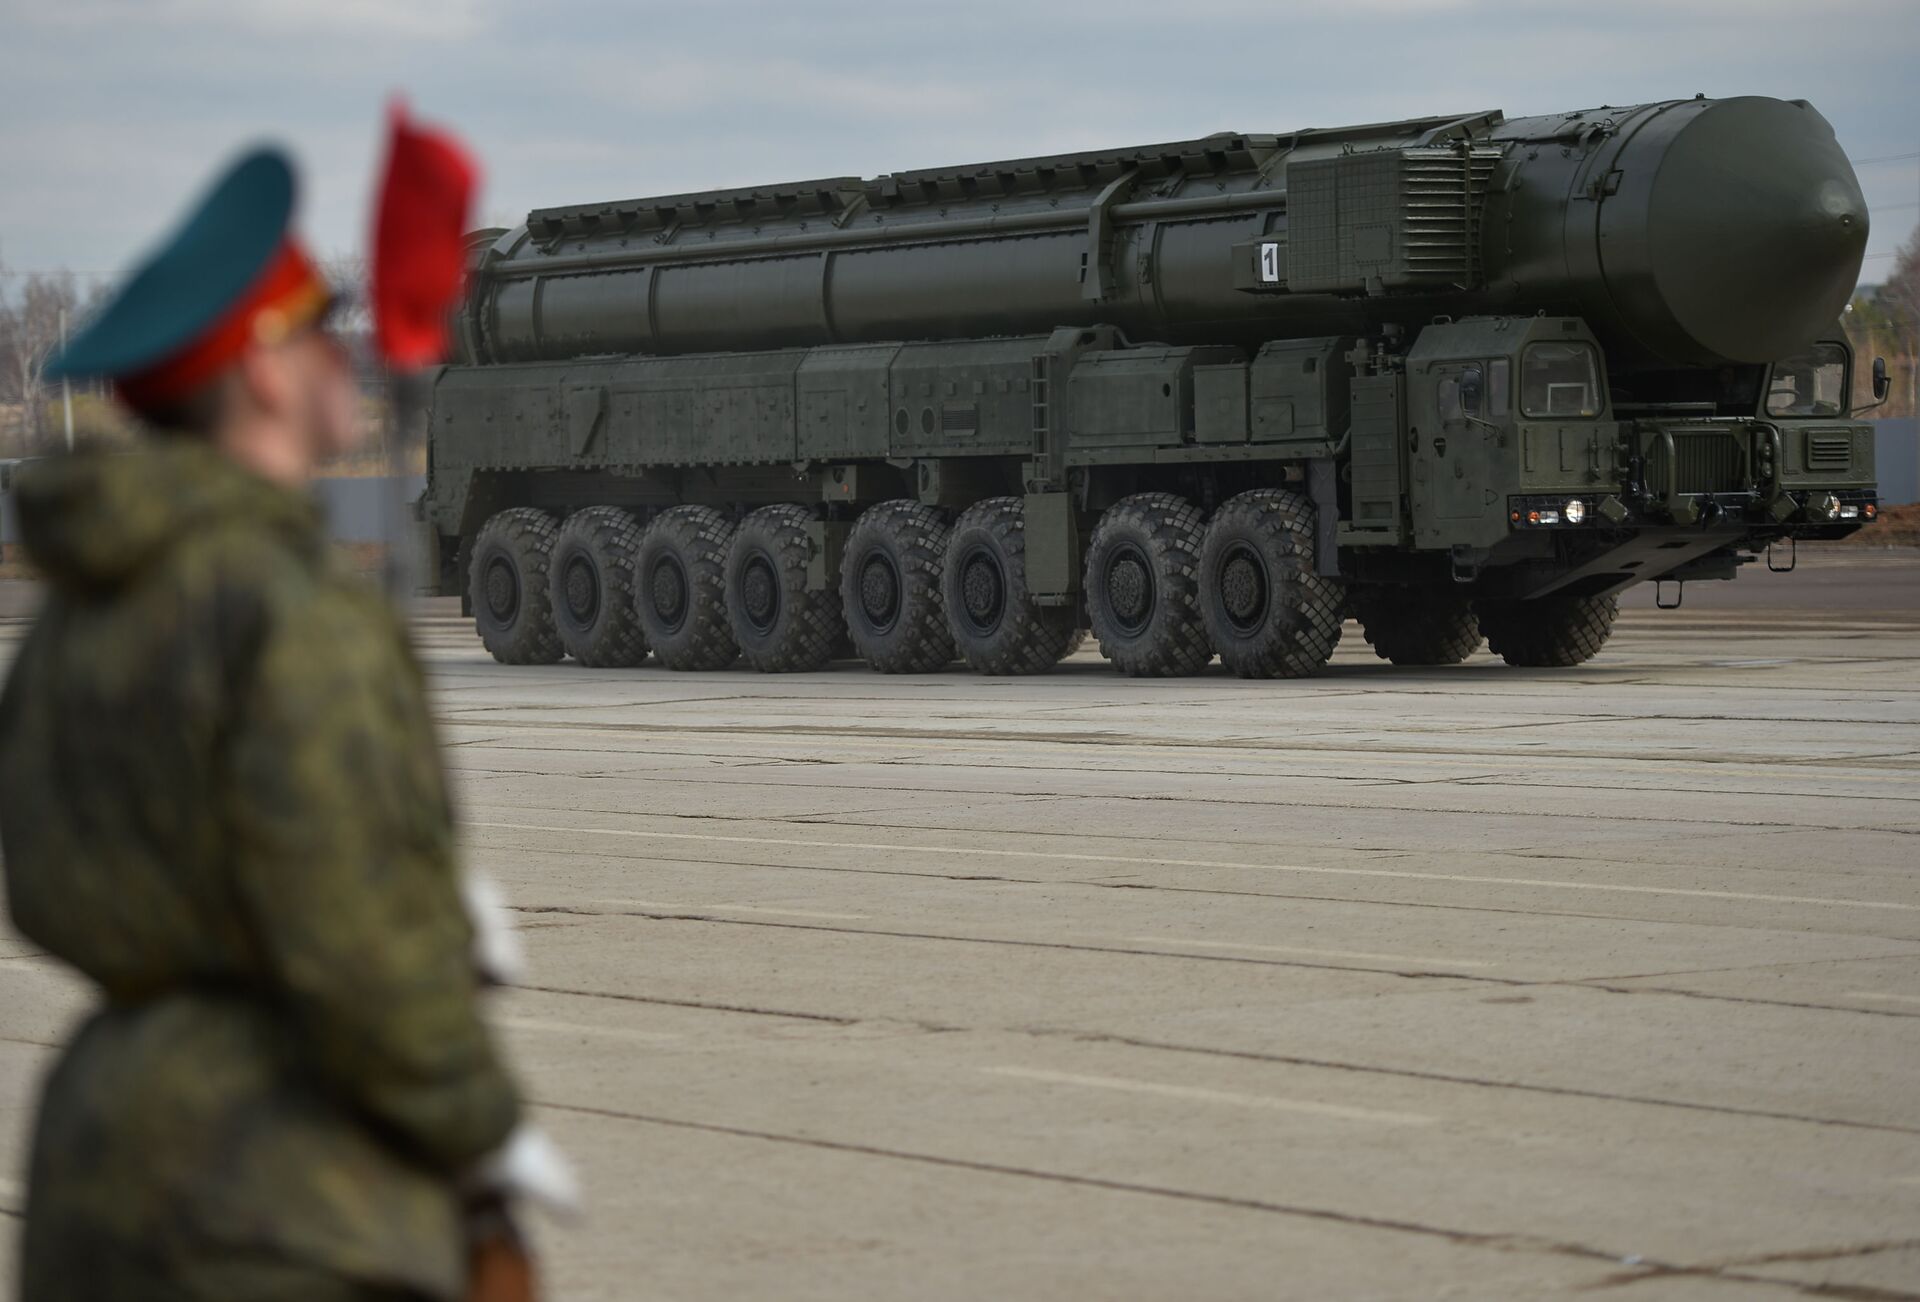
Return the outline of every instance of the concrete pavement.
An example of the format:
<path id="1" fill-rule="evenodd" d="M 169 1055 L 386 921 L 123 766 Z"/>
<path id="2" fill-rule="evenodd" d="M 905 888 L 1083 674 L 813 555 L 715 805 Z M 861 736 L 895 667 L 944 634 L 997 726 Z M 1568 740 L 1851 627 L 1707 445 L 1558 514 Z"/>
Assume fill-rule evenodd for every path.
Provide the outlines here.
<path id="1" fill-rule="evenodd" d="M 1533 1298 L 1593 1291 L 1627 1298 L 1920 1297 L 1920 614 L 1913 562 L 1870 557 L 1689 591 L 1687 608 L 1657 616 L 1637 594 L 1605 654 L 1575 672 L 1514 671 L 1483 654 L 1449 671 L 1399 671 L 1374 659 L 1353 624 L 1328 675 L 1308 682 L 1122 681 L 1090 650 L 1039 679 L 887 678 L 851 666 L 793 677 L 497 667 L 444 603 L 420 622 L 473 857 L 500 877 L 522 918 L 536 975 L 496 1010 L 542 1119 L 581 1161 L 593 1208 L 584 1224 L 541 1231 L 557 1298 Z M 14 1207 L 32 1084 L 84 996 L 20 941 L 0 941 L 0 1176 L 0 1208 Z M 1694 595 L 1765 588 L 1790 599 L 1717 605 Z"/>

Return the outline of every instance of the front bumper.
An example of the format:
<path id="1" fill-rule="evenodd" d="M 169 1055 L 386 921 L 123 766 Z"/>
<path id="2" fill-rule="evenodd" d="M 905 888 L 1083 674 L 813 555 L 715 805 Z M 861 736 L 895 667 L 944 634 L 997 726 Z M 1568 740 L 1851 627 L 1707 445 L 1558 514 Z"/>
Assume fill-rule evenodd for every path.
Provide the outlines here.
<path id="1" fill-rule="evenodd" d="M 1873 522 L 1880 512 L 1876 491 L 1853 488 L 1813 489 L 1764 494 L 1752 492 L 1711 492 L 1675 494 L 1656 499 L 1618 494 L 1533 494 L 1508 497 L 1509 530 L 1516 533 L 1550 530 L 1582 531 L 1673 526 L 1720 526 L 1740 524 L 1762 529 L 1796 526 L 1827 527 L 1838 525 L 1853 527 Z"/>

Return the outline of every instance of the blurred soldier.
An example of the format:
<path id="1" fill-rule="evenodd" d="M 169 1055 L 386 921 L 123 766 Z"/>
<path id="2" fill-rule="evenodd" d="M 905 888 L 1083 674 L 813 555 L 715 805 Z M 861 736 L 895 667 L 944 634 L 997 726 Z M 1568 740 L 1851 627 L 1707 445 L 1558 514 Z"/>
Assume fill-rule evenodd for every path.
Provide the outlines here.
<path id="1" fill-rule="evenodd" d="M 0 833 L 11 916 L 22 933 L 90 978 L 103 997 L 47 1076 L 34 1137 L 21 1260 L 23 1299 L 285 1300 L 530 1296 L 530 1275 L 484 1171 L 514 1133 L 520 1105 L 478 1015 L 472 929 L 457 879 L 447 794 L 417 668 L 391 609 L 331 571 L 317 509 L 301 489 L 317 464 L 361 440 L 349 360 L 325 324 L 332 296 L 288 228 L 295 183 L 284 156 L 263 150 L 241 160 L 49 373 L 111 378 L 123 400 L 163 430 L 134 452 L 79 453 L 22 474 L 17 495 L 24 540 L 49 589 L 0 700 Z"/>

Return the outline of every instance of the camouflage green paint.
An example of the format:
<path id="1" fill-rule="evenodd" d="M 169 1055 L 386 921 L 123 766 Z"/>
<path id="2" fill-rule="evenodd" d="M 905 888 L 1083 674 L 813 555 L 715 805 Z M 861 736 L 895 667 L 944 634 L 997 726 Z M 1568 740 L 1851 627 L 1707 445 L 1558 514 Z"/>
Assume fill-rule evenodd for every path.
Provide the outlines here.
<path id="1" fill-rule="evenodd" d="M 449 804 L 418 669 L 386 604 L 329 569 L 315 507 L 183 441 L 129 454 L 81 454 L 21 474 L 19 500 L 26 545 L 52 587 L 0 698 L 0 823 L 9 907 L 19 931 L 96 983 L 103 999 L 47 1078 L 33 1150 L 21 1271 L 26 1297 L 112 1297 L 114 1266 L 187 1297 L 233 1296 L 250 1263 L 456 1295 L 464 1266 L 454 1174 L 502 1141 L 517 1117 L 516 1094 L 477 1015 L 469 925 L 457 893 Z"/>
<path id="2" fill-rule="evenodd" d="M 1311 491 L 1318 510 L 1317 568 L 1362 583 L 1472 585 L 1472 598 L 1527 600 L 1576 578 L 1590 594 L 1671 571 L 1708 552 L 1730 574 L 1733 554 L 1783 539 L 1842 536 L 1866 520 L 1874 489 L 1869 430 L 1843 409 L 1804 431 L 1709 390 L 1724 370 L 1760 384 L 1769 368 L 1832 330 L 1860 268 L 1869 222 L 1855 177 L 1826 120 L 1804 101 L 1689 99 L 1514 119 L 1488 112 L 1275 134 L 1247 133 L 1061 156 L 538 209 L 517 229 L 476 234 L 461 361 L 436 378 L 427 513 L 443 558 L 440 591 L 464 591 L 463 559 L 484 519 L 503 508 L 616 505 L 646 518 L 682 502 L 712 506 L 735 518 L 770 502 L 806 502 L 830 520 L 903 496 L 953 511 L 993 497 L 1070 495 L 1074 510 L 1034 516 L 1028 542 L 1066 601 L 1100 512 L 1129 493 L 1170 492 L 1208 508 L 1252 487 Z M 1596 348 L 1598 409 L 1577 416 L 1467 413 L 1442 391 L 1501 362 L 1512 376 L 1547 329 Z M 1528 524 L 1530 504 L 1580 496 L 1588 515 L 1580 522 Z"/>

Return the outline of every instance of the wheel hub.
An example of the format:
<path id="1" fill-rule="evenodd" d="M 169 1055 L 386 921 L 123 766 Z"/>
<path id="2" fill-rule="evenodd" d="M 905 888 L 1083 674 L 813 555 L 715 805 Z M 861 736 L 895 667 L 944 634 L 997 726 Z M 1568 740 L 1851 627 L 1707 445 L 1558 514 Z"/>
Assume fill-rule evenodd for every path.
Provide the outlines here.
<path id="1" fill-rule="evenodd" d="M 600 587 L 597 574 L 591 563 L 584 556 L 575 556 L 568 562 L 564 576 L 564 596 L 569 615 L 577 625 L 585 627 L 592 624 L 597 615 L 600 602 Z"/>
<path id="2" fill-rule="evenodd" d="M 511 623 L 517 613 L 519 602 L 519 581 L 513 567 L 505 558 L 495 557 L 488 564 L 484 578 L 484 594 L 488 611 L 495 621 L 503 625 Z"/>
<path id="3" fill-rule="evenodd" d="M 978 632 L 987 633 L 997 629 L 1004 611 L 1005 597 L 1005 581 L 995 557 L 980 548 L 963 559 L 961 570 L 961 587 L 962 603 L 969 622 Z"/>
<path id="4" fill-rule="evenodd" d="M 778 580 L 770 562 L 765 556 L 757 555 L 749 559 L 743 571 L 741 596 L 744 609 L 750 623 L 757 631 L 765 632 L 771 629 L 777 618 L 779 610 L 779 589 Z"/>
<path id="5" fill-rule="evenodd" d="M 871 627 L 883 633 L 891 629 L 899 614 L 901 585 L 899 576 L 890 559 L 877 551 L 867 559 L 860 572 L 860 595 L 862 611 Z"/>
<path id="6" fill-rule="evenodd" d="M 1240 631 L 1251 631 L 1260 624 L 1265 615 L 1268 602 L 1268 584 L 1265 567 L 1258 556 L 1243 545 L 1230 551 L 1221 572 L 1220 595 L 1230 622 Z"/>
<path id="7" fill-rule="evenodd" d="M 671 629 L 677 629 L 684 618 L 688 592 L 686 576 L 675 558 L 665 557 L 653 567 L 649 585 L 650 596 L 655 614 Z"/>
<path id="8" fill-rule="evenodd" d="M 1105 583 L 1107 604 L 1122 632 L 1132 635 L 1143 631 L 1150 620 L 1155 596 L 1152 575 L 1145 556 L 1136 548 L 1129 545 L 1117 550 L 1107 565 Z"/>

